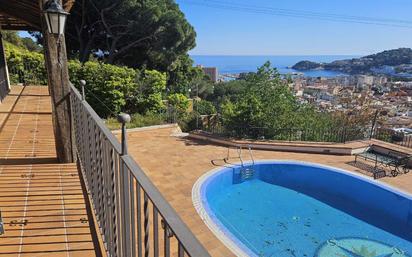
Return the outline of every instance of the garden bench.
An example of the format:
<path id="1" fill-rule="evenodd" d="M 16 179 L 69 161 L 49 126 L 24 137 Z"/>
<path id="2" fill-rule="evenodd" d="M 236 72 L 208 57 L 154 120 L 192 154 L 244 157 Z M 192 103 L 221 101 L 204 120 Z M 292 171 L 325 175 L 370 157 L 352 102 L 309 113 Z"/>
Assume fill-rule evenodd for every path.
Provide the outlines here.
<path id="1" fill-rule="evenodd" d="M 412 155 L 411 155 L 397 151 L 391 149 L 376 145 L 371 145 L 363 152 L 355 155 L 355 164 L 359 158 L 370 161 L 374 163 L 374 178 L 376 179 L 377 174 L 380 169 L 378 168 L 386 168 L 390 169 L 392 176 L 398 176 L 401 172 L 405 174 L 409 172 L 409 162 L 412 158 Z"/>

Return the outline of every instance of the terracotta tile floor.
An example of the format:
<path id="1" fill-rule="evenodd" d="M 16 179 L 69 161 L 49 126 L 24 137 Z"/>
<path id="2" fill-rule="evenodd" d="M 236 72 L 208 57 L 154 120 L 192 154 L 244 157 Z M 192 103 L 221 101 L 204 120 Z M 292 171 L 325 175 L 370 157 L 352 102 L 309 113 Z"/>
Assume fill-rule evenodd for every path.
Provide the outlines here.
<path id="1" fill-rule="evenodd" d="M 10 94 L 0 106 L 0 207 L 5 225 L 5 234 L 0 237 L 0 256 L 36 257 L 51 256 L 59 257 L 96 256 L 95 247 L 92 238 L 92 232 L 89 226 L 85 202 L 77 168 L 75 164 L 57 164 L 52 125 L 50 98 L 47 87 L 25 87 L 13 86 Z"/>
<path id="2" fill-rule="evenodd" d="M 5 223 L 6 234 L 0 237 L 0 256 L 32 256 L 36 257 L 51 256 L 96 256 L 93 235 L 87 220 L 88 215 L 78 173 L 75 164 L 62 165 L 57 163 L 52 129 L 50 101 L 46 87 L 13 87 L 11 93 L 4 103 L 0 105 L 0 207 Z M 201 175 L 216 167 L 211 164 L 212 159 L 222 159 L 226 154 L 226 148 L 180 138 L 172 137 L 174 129 L 168 128 L 149 131 L 129 132 L 129 150 L 155 184 L 213 256 L 232 256 L 232 254 L 205 226 L 193 207 L 191 197 L 192 186 Z M 362 171 L 348 163 L 354 159 L 350 156 L 337 156 L 265 151 L 254 151 L 255 159 L 288 159 L 315 162 L 342 168 L 355 172 Z M 412 193 L 412 174 L 392 178 L 388 177 L 381 180 Z"/>
<path id="3" fill-rule="evenodd" d="M 209 230 L 204 224 L 196 212 L 193 206 L 191 197 L 192 187 L 198 178 L 206 172 L 217 167 L 211 165 L 211 160 L 216 159 L 221 159 L 226 156 L 227 148 L 170 136 L 176 129 L 167 128 L 149 131 L 133 132 L 128 132 L 128 139 L 129 151 L 156 185 L 165 197 L 177 211 L 199 239 L 213 256 L 231 256 L 233 255 Z M 298 160 L 319 163 L 345 169 L 354 172 L 363 172 L 349 163 L 355 159 L 351 156 L 340 156 L 264 151 L 252 151 L 256 159 L 277 159 Z M 397 178 L 387 177 L 380 180 L 412 193 L 412 174 L 398 176 Z M 243 158 L 248 159 L 247 154 Z"/>

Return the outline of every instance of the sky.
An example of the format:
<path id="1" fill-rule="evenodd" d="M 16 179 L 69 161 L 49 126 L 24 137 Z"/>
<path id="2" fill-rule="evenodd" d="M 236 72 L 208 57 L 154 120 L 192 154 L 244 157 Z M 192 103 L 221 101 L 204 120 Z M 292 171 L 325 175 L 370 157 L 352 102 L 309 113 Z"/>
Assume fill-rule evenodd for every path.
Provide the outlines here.
<path id="1" fill-rule="evenodd" d="M 193 55 L 364 55 L 401 47 L 412 47 L 412 0 L 176 0 L 186 17 L 196 30 L 197 36 L 197 47 L 190 52 Z M 324 16 L 326 15 L 342 15 L 347 19 L 354 16 L 378 18 L 379 21 L 369 19 L 365 22 L 374 23 L 390 23 L 396 26 L 384 26 L 372 24 L 323 20 L 329 17 L 336 21 L 336 16 Z M 290 16 L 279 16 L 281 11 Z M 401 20 L 393 23 L 386 20 Z M 296 16 L 301 17 L 290 17 L 291 12 Z M 313 11 L 322 15 L 313 15 Z M 360 21 L 358 17 L 353 19 Z"/>

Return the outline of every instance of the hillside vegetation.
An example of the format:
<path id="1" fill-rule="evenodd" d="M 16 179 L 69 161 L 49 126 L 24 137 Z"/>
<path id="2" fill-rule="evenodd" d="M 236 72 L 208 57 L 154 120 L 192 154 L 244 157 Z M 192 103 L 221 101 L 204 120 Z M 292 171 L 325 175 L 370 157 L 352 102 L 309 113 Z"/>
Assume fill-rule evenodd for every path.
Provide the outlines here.
<path id="1" fill-rule="evenodd" d="M 408 48 L 398 48 L 400 49 L 388 50 L 375 54 L 362 57 L 344 60 L 339 60 L 329 63 L 319 63 L 308 61 L 302 61 L 294 65 L 292 68 L 298 70 L 302 70 L 323 69 L 343 72 L 349 74 L 384 74 L 396 76 L 397 75 L 409 75 L 400 73 L 408 73 L 412 67 L 412 49 Z M 389 71 L 384 67 L 393 67 Z M 410 74 L 412 77 L 412 72 Z"/>
<path id="2" fill-rule="evenodd" d="M 109 64 L 94 60 L 83 63 L 75 59 L 68 62 L 69 73 L 71 82 L 76 86 L 80 85 L 79 81 L 83 79 L 87 81 L 86 90 L 86 100 L 101 117 L 107 119 L 107 124 L 112 128 L 118 128 L 114 117 L 121 112 L 126 112 L 132 114 L 132 126 L 136 127 L 160 124 L 173 121 L 179 122 L 185 131 L 195 129 L 198 123 L 200 128 L 209 129 L 208 124 L 199 123 L 200 115 L 218 115 L 218 126 L 226 135 L 244 138 L 257 138 L 263 136 L 268 139 L 283 139 L 292 137 L 311 141 L 324 140 L 323 135 L 328 133 L 328 140 L 337 141 L 341 140 L 342 129 L 346 128 L 356 137 L 363 136 L 365 126 L 369 125 L 367 119 L 341 114 L 320 113 L 312 105 L 299 103 L 290 89 L 288 81 L 282 79 L 276 69 L 271 68 L 271 63 L 266 63 L 255 72 L 247 73 L 239 80 L 219 83 L 215 85 L 201 75 L 192 88 L 191 94 L 173 93 L 168 86 L 167 74 L 156 70 L 131 68 L 123 66 Z M 47 76 L 42 53 L 30 51 L 23 47 L 6 42 L 6 55 L 13 83 L 38 84 L 47 84 Z M 190 104 L 188 96 L 195 98 L 193 111 L 188 111 Z"/>

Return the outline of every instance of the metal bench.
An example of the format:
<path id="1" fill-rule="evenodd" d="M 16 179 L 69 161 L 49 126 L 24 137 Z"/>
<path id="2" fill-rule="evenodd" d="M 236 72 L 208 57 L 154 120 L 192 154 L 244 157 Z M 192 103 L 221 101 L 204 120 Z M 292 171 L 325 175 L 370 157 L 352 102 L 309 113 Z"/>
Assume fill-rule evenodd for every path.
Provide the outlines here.
<path id="1" fill-rule="evenodd" d="M 363 152 L 355 155 L 355 164 L 359 158 L 370 161 L 374 163 L 374 178 L 376 179 L 376 173 L 382 168 L 386 168 L 390 170 L 392 176 L 396 177 L 398 175 L 402 173 L 407 174 L 409 170 L 408 164 L 412 157 L 412 156 L 401 152 L 396 151 L 380 146 L 375 145 L 371 145 Z"/>

